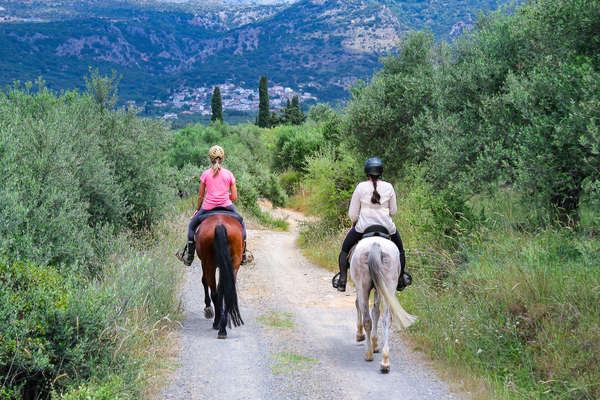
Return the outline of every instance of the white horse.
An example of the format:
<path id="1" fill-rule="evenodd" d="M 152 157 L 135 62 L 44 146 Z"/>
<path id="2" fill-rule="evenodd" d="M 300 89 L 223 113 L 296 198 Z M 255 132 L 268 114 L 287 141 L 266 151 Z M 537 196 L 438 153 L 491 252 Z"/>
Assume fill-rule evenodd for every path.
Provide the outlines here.
<path id="1" fill-rule="evenodd" d="M 395 322 L 402 328 L 406 328 L 417 321 L 417 317 L 406 312 L 399 303 L 395 295 L 395 290 L 400 272 L 398 247 L 391 241 L 380 237 L 370 237 L 361 240 L 355 247 L 350 263 L 350 272 L 357 291 L 356 305 L 357 311 L 357 330 L 356 339 L 359 343 L 365 339 L 364 328 L 367 340 L 367 350 L 365 356 L 365 361 L 372 361 L 374 352 L 379 352 L 377 329 L 378 321 L 380 314 L 380 300 L 383 295 L 384 301 L 383 332 L 384 336 L 383 355 L 380 368 L 382 373 L 388 373 L 390 369 L 389 356 L 389 332 L 393 313 Z M 371 311 L 372 319 L 369 313 L 369 298 L 372 287 L 375 287 L 374 298 L 374 304 Z"/>

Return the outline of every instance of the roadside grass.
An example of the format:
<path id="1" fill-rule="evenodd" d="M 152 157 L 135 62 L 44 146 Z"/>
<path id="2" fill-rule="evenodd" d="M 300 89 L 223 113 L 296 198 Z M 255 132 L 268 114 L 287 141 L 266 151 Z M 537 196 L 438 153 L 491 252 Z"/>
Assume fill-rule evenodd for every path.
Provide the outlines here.
<path id="1" fill-rule="evenodd" d="M 306 214 L 315 215 L 315 212 L 311 213 L 311 210 L 309 204 L 310 192 L 306 188 L 301 186 L 296 191 L 293 195 L 288 198 L 287 205 L 291 208 L 298 211 L 302 212 Z"/>
<path id="2" fill-rule="evenodd" d="M 252 214 L 251 215 L 257 219 L 260 224 L 264 226 L 275 230 L 284 231 L 289 231 L 289 224 L 287 220 L 283 219 L 277 218 L 266 212 L 259 211 Z"/>
<path id="3" fill-rule="evenodd" d="M 278 327 L 282 328 L 293 327 L 294 323 L 293 319 L 294 315 L 288 312 L 279 313 L 275 312 L 269 312 L 258 317 L 257 321 L 264 326 Z"/>
<path id="4" fill-rule="evenodd" d="M 273 374 L 278 375 L 291 375 L 294 371 L 308 369 L 312 367 L 317 361 L 317 358 L 304 356 L 291 352 L 279 352 L 271 355 L 273 362 L 270 367 Z"/>
<path id="5" fill-rule="evenodd" d="M 302 250 L 303 255 L 309 259 L 314 263 L 329 270 L 334 271 L 338 270 L 338 257 L 341 245 L 346 233 L 341 227 L 321 222 L 314 224 L 304 224 L 298 238 L 298 242 Z"/>
<path id="6" fill-rule="evenodd" d="M 127 360 L 119 367 L 115 367 L 119 374 L 100 381 L 92 380 L 63 395 L 64 399 L 99 398 L 113 399 L 118 398 L 160 398 L 159 392 L 169 374 L 176 366 L 178 354 L 176 342 L 177 338 L 177 330 L 181 325 L 182 313 L 179 295 L 179 289 L 183 281 L 184 270 L 174 256 L 175 251 L 181 243 L 181 219 L 174 209 L 171 214 L 144 236 L 133 238 L 122 238 L 105 269 L 103 282 L 94 282 L 94 290 L 110 297 L 113 304 L 120 309 L 118 317 L 111 328 L 118 332 L 118 340 L 112 355 L 114 360 Z M 175 209 L 181 206 L 179 201 Z"/>
<path id="7" fill-rule="evenodd" d="M 600 399 L 600 264 L 600 242 L 592 229 L 576 229 L 554 225 L 543 213 L 524 205 L 511 191 L 504 190 L 494 197 L 477 196 L 470 205 L 477 220 L 457 225 L 450 236 L 436 229 L 434 216 L 429 206 L 431 191 L 420 183 L 403 182 L 398 200 L 399 210 L 394 219 L 403 239 L 407 255 L 407 269 L 414 277 L 414 284 L 399 294 L 401 303 L 410 312 L 419 316 L 420 322 L 404 333 L 413 345 L 430 356 L 441 370 L 452 369 L 451 378 L 475 398 L 516 399 Z M 337 270 L 337 255 L 345 233 L 341 227 L 309 226 L 301 234 L 299 242 L 306 256 L 316 263 L 332 270 Z M 588 211 L 586 222 L 598 218 Z M 487 383 L 477 385 L 481 378 Z"/>

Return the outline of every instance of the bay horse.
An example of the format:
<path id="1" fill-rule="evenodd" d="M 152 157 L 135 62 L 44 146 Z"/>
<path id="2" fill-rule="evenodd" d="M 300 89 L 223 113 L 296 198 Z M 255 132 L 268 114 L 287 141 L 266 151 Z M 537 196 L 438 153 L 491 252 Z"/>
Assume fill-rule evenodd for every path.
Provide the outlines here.
<path id="1" fill-rule="evenodd" d="M 381 373 L 388 373 L 390 369 L 389 356 L 389 331 L 393 314 L 394 320 L 400 328 L 407 328 L 419 319 L 416 316 L 409 314 L 403 309 L 395 295 L 395 291 L 400 271 L 399 251 L 395 244 L 390 240 L 375 236 L 362 239 L 355 247 L 350 262 L 350 271 L 357 290 L 357 297 L 355 303 L 357 311 L 357 331 L 356 338 L 358 342 L 365 340 L 363 329 L 366 331 L 367 349 L 365 356 L 365 361 L 372 361 L 374 352 L 379 353 L 377 329 L 380 312 L 380 303 L 382 296 L 384 300 L 383 332 L 384 336 L 383 345 L 383 355 L 380 367 Z M 369 313 L 369 294 L 374 287 L 374 303 L 371 311 L 372 317 Z"/>
<path id="2" fill-rule="evenodd" d="M 202 282 L 205 294 L 205 317 L 209 319 L 214 315 L 213 329 L 218 329 L 218 338 L 224 340 L 227 336 L 226 325 L 239 326 L 243 324 L 238 305 L 236 285 L 237 272 L 241 263 L 243 248 L 243 233 L 241 225 L 234 217 L 223 214 L 216 214 L 205 219 L 195 232 L 196 251 L 201 261 L 203 273 Z M 219 280 L 217 285 L 216 278 L 216 271 L 219 267 Z M 214 306 L 214 314 L 211 305 L 211 299 Z"/>

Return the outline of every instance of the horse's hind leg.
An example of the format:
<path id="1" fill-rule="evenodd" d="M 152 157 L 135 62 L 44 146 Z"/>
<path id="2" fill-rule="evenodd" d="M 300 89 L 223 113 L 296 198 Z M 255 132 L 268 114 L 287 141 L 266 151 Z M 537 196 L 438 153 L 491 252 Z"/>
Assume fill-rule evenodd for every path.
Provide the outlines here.
<path id="1" fill-rule="evenodd" d="M 378 322 L 380 315 L 380 306 L 381 296 L 378 290 L 375 288 L 374 295 L 374 302 L 371 313 L 373 320 L 373 324 L 371 337 L 373 348 L 374 353 L 379 353 L 378 336 Z"/>
<path id="2" fill-rule="evenodd" d="M 220 311 L 219 319 L 215 318 L 215 323 L 213 326 L 216 330 L 215 324 L 218 324 L 218 332 L 217 339 L 225 339 L 227 336 L 227 332 L 226 330 L 228 317 L 225 311 L 224 306 L 224 297 L 221 292 L 218 297 L 220 299 L 218 300 L 219 304 L 218 307 Z"/>
<path id="3" fill-rule="evenodd" d="M 205 318 L 210 319 L 214 316 L 213 310 L 211 306 L 211 298 L 209 294 L 209 288 L 206 280 L 203 274 L 202 280 L 201 280 L 203 285 L 204 291 L 204 299 L 205 305 L 204 312 Z"/>
<path id="4" fill-rule="evenodd" d="M 222 299 L 219 298 L 216 288 L 211 287 L 211 292 L 210 294 L 214 308 L 215 314 L 214 312 L 213 329 L 216 329 L 215 330 L 219 328 L 218 325 L 222 312 Z"/>
<path id="5" fill-rule="evenodd" d="M 360 287 L 357 288 L 358 294 L 358 303 L 362 314 L 362 318 L 365 332 L 366 333 L 367 351 L 365 355 L 365 361 L 373 361 L 373 349 L 371 340 L 372 322 L 369 311 L 369 294 L 370 290 Z"/>
<path id="6" fill-rule="evenodd" d="M 387 373 L 390 371 L 389 352 L 389 332 L 391 324 L 391 314 L 389 306 L 384 302 L 384 312 L 383 323 L 384 339 L 383 354 L 380 369 L 382 373 Z"/>
<path id="7" fill-rule="evenodd" d="M 357 312 L 357 326 L 356 341 L 359 342 L 365 340 L 365 336 L 363 328 L 363 323 L 361 311 L 359 306 L 358 295 L 355 301 L 355 304 Z"/>

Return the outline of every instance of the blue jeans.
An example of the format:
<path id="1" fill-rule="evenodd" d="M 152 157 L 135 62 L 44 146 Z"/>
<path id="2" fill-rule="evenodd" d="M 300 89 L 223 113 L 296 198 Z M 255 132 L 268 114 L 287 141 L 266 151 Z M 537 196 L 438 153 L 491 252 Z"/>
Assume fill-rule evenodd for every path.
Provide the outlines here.
<path id="1" fill-rule="evenodd" d="M 200 209 L 196 214 L 191 220 L 188 226 L 188 241 L 194 241 L 195 232 L 200 223 L 200 216 L 211 210 Z M 237 211 L 233 205 L 222 208 L 224 208 L 237 214 L 241 216 Z M 245 224 L 242 217 L 243 240 L 247 239 L 246 238 L 246 229 Z"/>

